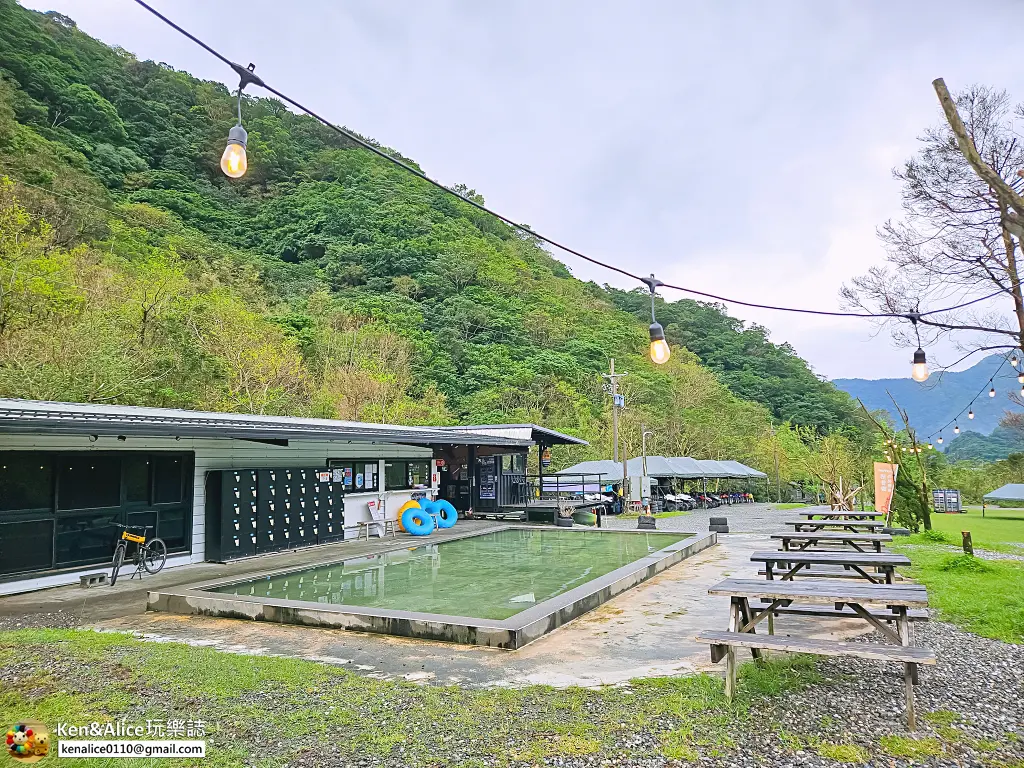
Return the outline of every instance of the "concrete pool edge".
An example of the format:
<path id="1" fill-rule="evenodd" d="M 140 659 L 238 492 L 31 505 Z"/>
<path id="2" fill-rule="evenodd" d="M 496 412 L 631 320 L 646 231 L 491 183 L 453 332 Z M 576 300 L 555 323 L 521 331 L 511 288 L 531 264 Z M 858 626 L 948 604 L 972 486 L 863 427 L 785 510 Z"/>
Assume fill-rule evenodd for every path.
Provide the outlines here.
<path id="1" fill-rule="evenodd" d="M 242 619 L 386 634 L 410 638 L 461 643 L 513 650 L 520 648 L 672 566 L 717 543 L 717 534 L 694 534 L 560 595 L 540 603 L 505 620 L 489 620 L 470 617 L 388 610 L 283 599 L 231 595 L 207 590 L 243 581 L 237 578 L 196 584 L 174 589 L 155 590 L 148 593 L 147 610 L 168 613 Z M 536 526 L 508 525 L 496 530 L 521 529 L 536 530 Z M 304 570 L 308 567 L 267 572 L 273 575 Z M 607 531 L 578 531 L 572 535 L 599 535 Z M 631 535 L 635 532 L 618 530 L 613 533 Z M 408 549 L 407 544 L 387 551 Z M 658 532 L 636 531 L 641 534 Z"/>

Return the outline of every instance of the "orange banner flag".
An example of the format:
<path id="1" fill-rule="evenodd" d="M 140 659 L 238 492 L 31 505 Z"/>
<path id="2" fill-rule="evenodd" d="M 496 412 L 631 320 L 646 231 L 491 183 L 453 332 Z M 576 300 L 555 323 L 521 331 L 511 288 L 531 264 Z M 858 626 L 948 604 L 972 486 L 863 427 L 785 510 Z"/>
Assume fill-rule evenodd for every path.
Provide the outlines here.
<path id="1" fill-rule="evenodd" d="M 874 467 L 875 497 L 875 511 L 888 515 L 894 491 L 898 465 L 889 463 L 875 462 Z"/>

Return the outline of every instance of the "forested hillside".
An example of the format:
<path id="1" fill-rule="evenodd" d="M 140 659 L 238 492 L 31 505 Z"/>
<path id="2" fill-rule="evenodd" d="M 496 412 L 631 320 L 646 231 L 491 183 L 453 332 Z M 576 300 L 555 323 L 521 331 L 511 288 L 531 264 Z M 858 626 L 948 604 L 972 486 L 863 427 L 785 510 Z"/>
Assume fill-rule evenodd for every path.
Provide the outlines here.
<path id="1" fill-rule="evenodd" d="M 228 89 L 94 41 L 65 16 L 27 11 L 11 0 L 0 0 L 0 174 L 7 177 L 0 190 L 0 395 L 322 416 L 408 423 L 535 422 L 586 437 L 593 445 L 560 455 L 560 461 L 609 455 L 608 402 L 599 374 L 614 356 L 627 400 L 623 429 L 633 455 L 639 448 L 640 423 L 654 428 L 653 452 L 739 458 L 765 467 L 770 450 L 769 420 L 787 420 L 819 432 L 858 427 L 849 397 L 817 379 L 791 348 L 771 344 L 762 328 L 746 328 L 714 306 L 685 301 L 658 305 L 675 354 L 659 368 L 648 360 L 645 297 L 578 281 L 538 243 L 271 100 L 247 95 L 242 105 L 249 146 L 249 172 L 238 181 L 224 178 L 217 164 L 235 108 Z"/>

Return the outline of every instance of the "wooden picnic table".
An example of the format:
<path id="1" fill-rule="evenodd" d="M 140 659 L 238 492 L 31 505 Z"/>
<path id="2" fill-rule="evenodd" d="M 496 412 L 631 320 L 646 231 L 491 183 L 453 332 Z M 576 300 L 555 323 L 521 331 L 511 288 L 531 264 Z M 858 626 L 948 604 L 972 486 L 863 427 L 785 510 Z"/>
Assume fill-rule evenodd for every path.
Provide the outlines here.
<path id="1" fill-rule="evenodd" d="M 926 588 L 920 585 L 867 584 L 840 580 L 811 580 L 791 581 L 729 578 L 711 587 L 708 594 L 730 597 L 729 629 L 725 632 L 705 631 L 696 636 L 698 640 L 711 644 L 712 661 L 727 660 L 726 695 L 732 699 L 736 684 L 736 647 L 748 647 L 755 658 L 759 658 L 761 649 L 839 656 L 845 655 L 904 663 L 904 676 L 909 727 L 916 728 L 913 694 L 913 686 L 917 681 L 917 664 L 935 664 L 935 654 L 930 649 L 912 647 L 908 609 L 927 607 L 928 600 Z M 794 602 L 821 605 L 834 605 L 837 609 L 847 606 L 892 644 L 849 643 L 808 638 L 756 635 L 755 626 L 780 608 L 786 607 Z M 897 626 L 893 630 L 879 615 L 879 609 L 865 606 L 884 606 Z M 752 610 L 750 600 L 768 600 L 770 604 Z"/>
<path id="2" fill-rule="evenodd" d="M 851 511 L 828 510 L 824 511 L 801 512 L 800 516 L 809 519 L 819 518 L 823 519 L 852 520 L 863 520 L 883 518 L 885 513 L 870 511 Z"/>
<path id="3" fill-rule="evenodd" d="M 816 547 L 819 543 L 840 544 L 850 547 L 858 551 L 863 552 L 861 545 L 871 545 L 876 552 L 882 552 L 882 543 L 888 543 L 892 541 L 891 535 L 887 534 L 836 532 L 783 532 L 770 535 L 772 539 L 780 540 L 783 551 L 800 551 L 807 550 L 812 546 Z M 792 544 L 797 544 L 796 549 L 793 549 Z"/>
<path id="4" fill-rule="evenodd" d="M 818 520 L 786 521 L 785 525 L 791 526 L 797 531 L 811 531 L 831 529 L 847 530 L 851 532 L 865 531 L 870 532 L 885 526 L 883 522 L 874 521 L 852 520 Z"/>
<path id="5" fill-rule="evenodd" d="M 750 556 L 752 561 L 765 563 L 765 574 L 768 580 L 774 580 L 777 568 L 782 568 L 778 574 L 782 581 L 791 581 L 801 570 L 806 574 L 811 565 L 842 566 L 872 583 L 880 583 L 893 584 L 896 566 L 910 566 L 910 560 L 906 555 L 891 553 L 867 553 L 846 550 L 848 551 L 806 551 L 794 552 L 770 551 L 756 552 Z M 877 572 L 873 574 L 866 569 L 873 569 Z"/>

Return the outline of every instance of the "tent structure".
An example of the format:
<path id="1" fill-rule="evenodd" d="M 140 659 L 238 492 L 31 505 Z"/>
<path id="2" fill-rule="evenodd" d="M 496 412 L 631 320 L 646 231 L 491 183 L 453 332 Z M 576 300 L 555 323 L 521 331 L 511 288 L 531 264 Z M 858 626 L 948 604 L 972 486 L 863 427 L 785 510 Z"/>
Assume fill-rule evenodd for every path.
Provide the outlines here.
<path id="1" fill-rule="evenodd" d="M 989 493 L 984 495 L 983 499 L 987 501 L 1019 501 L 1024 502 L 1024 484 L 1019 484 L 1011 483 L 1003 486 Z"/>
<path id="2" fill-rule="evenodd" d="M 767 479 L 767 474 L 736 461 L 730 460 L 721 460 L 717 462 L 728 470 L 736 472 L 738 477 L 743 477 L 763 479 Z M 739 473 L 745 473 L 743 476 Z"/>
<path id="3" fill-rule="evenodd" d="M 647 456 L 647 475 L 654 477 L 689 479 L 736 479 L 767 478 L 766 474 L 735 461 L 698 460 L 688 457 Z M 579 463 L 554 474 L 561 475 L 601 474 L 603 482 L 616 483 L 622 481 L 622 463 L 609 460 L 596 460 Z M 635 457 L 627 461 L 627 473 L 632 476 L 643 474 L 643 457 Z"/>

